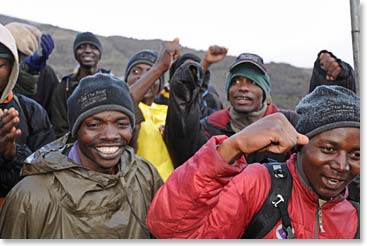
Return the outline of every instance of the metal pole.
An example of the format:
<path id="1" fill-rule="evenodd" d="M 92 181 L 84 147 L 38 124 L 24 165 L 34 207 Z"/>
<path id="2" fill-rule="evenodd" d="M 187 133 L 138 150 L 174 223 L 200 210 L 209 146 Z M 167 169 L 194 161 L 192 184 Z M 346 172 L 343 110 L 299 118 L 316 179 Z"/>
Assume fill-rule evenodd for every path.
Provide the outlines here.
<path id="1" fill-rule="evenodd" d="M 359 88 L 359 68 L 360 54 L 359 50 L 360 44 L 359 45 L 360 37 L 360 24 L 359 19 L 360 21 L 360 0 L 350 0 L 350 6 L 351 20 L 352 32 L 351 30 L 352 37 L 353 55 L 354 63 L 354 67 L 357 85 Z"/>

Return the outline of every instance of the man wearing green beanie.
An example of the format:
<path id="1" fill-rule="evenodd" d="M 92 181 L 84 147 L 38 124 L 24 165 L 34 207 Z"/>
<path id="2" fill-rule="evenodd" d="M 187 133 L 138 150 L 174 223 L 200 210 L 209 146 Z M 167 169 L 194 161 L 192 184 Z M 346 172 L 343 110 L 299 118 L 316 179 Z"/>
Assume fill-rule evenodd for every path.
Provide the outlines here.
<path id="1" fill-rule="evenodd" d="M 200 109 L 200 98 L 199 89 L 203 79 L 203 74 L 199 63 L 193 62 L 188 62 L 183 64 L 176 70 L 171 79 L 170 84 L 170 98 L 166 121 L 164 136 L 171 158 L 176 168 L 193 156 L 196 151 L 212 137 L 218 135 L 225 135 L 229 137 L 265 116 L 281 111 L 295 127 L 299 116 L 293 111 L 289 110 L 279 109 L 269 100 L 271 90 L 270 77 L 264 65 L 263 59 L 259 55 L 250 53 L 243 53 L 236 57 L 229 69 L 225 85 L 228 100 L 230 104 L 229 108 L 217 111 L 206 117 L 201 120 Z M 247 163 L 260 162 L 266 162 L 272 160 L 282 162 L 286 160 L 290 153 L 276 154 L 264 151 L 257 151 L 246 156 Z M 327 77 L 319 75 L 321 85 Z M 318 69 L 314 72 L 322 71 Z"/>
<path id="2" fill-rule="evenodd" d="M 230 108 L 217 111 L 206 117 L 200 121 L 200 115 L 193 110 L 196 109 L 193 102 L 200 100 L 196 90 L 190 91 L 191 88 L 202 81 L 202 76 L 201 69 L 196 62 L 189 62 L 184 64 L 177 69 L 171 80 L 171 95 L 166 122 L 165 135 L 165 140 L 169 149 L 171 157 L 174 163 L 175 167 L 179 166 L 195 153 L 210 137 L 217 135 L 225 135 L 230 136 L 256 121 L 267 115 L 278 112 L 278 108 L 267 100 L 270 96 L 271 87 L 269 74 L 267 72 L 262 58 L 256 54 L 246 53 L 241 53 L 230 66 L 225 85 L 227 97 L 230 103 Z M 252 154 L 248 157 L 249 163 L 271 159 L 282 161 L 286 160 L 288 154 L 275 154 L 268 152 L 257 152 Z M 191 110 L 184 110 L 182 105 L 187 105 Z M 185 130 L 185 127 L 189 127 L 190 131 Z M 192 102 L 190 107 L 187 102 Z M 292 116 L 296 118 L 295 112 Z M 192 72 L 197 70 L 197 74 Z M 190 132 L 190 134 L 185 134 L 185 132 Z"/>

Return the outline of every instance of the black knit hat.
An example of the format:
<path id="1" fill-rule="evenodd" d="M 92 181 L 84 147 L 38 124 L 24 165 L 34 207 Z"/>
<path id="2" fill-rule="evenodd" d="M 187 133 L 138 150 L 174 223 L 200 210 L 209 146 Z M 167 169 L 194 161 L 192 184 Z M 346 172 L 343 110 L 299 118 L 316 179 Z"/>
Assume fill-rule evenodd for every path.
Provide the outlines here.
<path id="1" fill-rule="evenodd" d="M 4 44 L 0 43 L 0 58 L 6 59 L 12 62 L 14 61 L 14 58 L 12 53 Z"/>
<path id="2" fill-rule="evenodd" d="M 139 64 L 144 64 L 148 65 L 153 66 L 156 61 L 158 57 L 158 52 L 154 50 L 141 50 L 129 58 L 127 66 L 125 72 L 124 79 L 126 83 L 130 72 L 133 67 Z M 163 74 L 160 78 L 160 91 L 163 87 L 164 81 L 164 76 Z"/>
<path id="3" fill-rule="evenodd" d="M 170 81 L 174 73 L 184 62 L 188 60 L 192 60 L 198 63 L 201 63 L 201 59 L 196 55 L 191 53 L 187 53 L 178 57 L 173 63 L 169 71 L 169 79 Z"/>
<path id="4" fill-rule="evenodd" d="M 296 111 L 300 116 L 296 128 L 298 132 L 306 135 L 310 138 L 320 133 L 336 128 L 347 127 L 360 128 L 360 97 L 350 90 L 340 86 L 327 86 L 323 85 L 317 87 L 314 91 L 307 95 L 300 101 L 296 107 Z"/>
<path id="5" fill-rule="evenodd" d="M 93 45 L 99 50 L 100 54 L 100 59 L 102 55 L 102 46 L 100 42 L 96 36 L 93 33 L 89 32 L 84 32 L 82 33 L 78 33 L 74 41 L 73 48 L 75 58 L 76 56 L 76 50 L 80 45 L 85 44 L 91 44 Z"/>
<path id="6" fill-rule="evenodd" d="M 97 113 L 110 110 L 120 111 L 127 115 L 130 119 L 132 128 L 134 128 L 135 122 L 135 117 L 133 104 L 127 84 L 113 75 L 101 73 L 94 74 L 96 75 L 87 76 L 80 80 L 79 84 L 67 101 L 68 109 L 68 115 L 69 127 L 71 130 L 72 135 L 75 139 L 78 130 L 83 120 Z"/>

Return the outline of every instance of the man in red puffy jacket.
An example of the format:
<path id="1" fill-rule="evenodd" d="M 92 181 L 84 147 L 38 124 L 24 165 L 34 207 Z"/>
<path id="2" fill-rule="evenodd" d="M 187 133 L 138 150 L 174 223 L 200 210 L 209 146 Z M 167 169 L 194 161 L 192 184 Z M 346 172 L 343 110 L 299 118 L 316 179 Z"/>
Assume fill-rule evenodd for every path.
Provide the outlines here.
<path id="1" fill-rule="evenodd" d="M 271 178 L 266 167 L 260 163 L 247 165 L 246 156 L 250 153 L 260 150 L 281 153 L 298 144 L 297 151 L 287 160 L 286 165 L 292 177 L 292 189 L 287 209 L 295 238 L 318 239 L 353 239 L 358 231 L 358 211 L 347 199 L 348 191 L 347 185 L 360 173 L 360 98 L 352 91 L 340 86 L 319 86 L 311 93 L 302 99 L 295 109 L 300 117 L 295 129 L 282 114 L 277 113 L 264 117 L 230 137 L 224 136 L 214 136 L 191 158 L 173 173 L 162 188 L 157 192 L 148 213 L 147 225 L 152 234 L 158 238 L 240 238 L 246 231 L 250 222 L 262 206 L 271 188 Z M 280 219 L 276 225 L 263 237 L 268 239 L 283 238 L 284 233 Z"/>

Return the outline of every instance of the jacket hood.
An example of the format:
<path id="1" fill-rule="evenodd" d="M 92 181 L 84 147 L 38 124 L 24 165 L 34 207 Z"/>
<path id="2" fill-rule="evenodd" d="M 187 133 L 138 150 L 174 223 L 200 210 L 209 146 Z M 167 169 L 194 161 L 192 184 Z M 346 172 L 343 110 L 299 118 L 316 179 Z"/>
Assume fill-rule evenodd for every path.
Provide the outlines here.
<path id="1" fill-rule="evenodd" d="M 3 91 L 1 92 L 0 97 L 0 104 L 4 102 L 5 98 L 7 98 L 13 89 L 16 83 L 18 77 L 19 71 L 19 65 L 18 56 L 15 39 L 14 38 L 7 28 L 0 24 L 0 43 L 1 43 L 5 46 L 11 51 L 14 58 L 14 61 L 12 69 L 9 78 L 9 80 Z"/>
<path id="2" fill-rule="evenodd" d="M 114 175 L 110 175 L 97 172 L 85 168 L 71 160 L 64 152 L 68 152 L 72 145 L 70 134 L 68 134 L 63 137 L 56 140 L 38 150 L 26 159 L 21 171 L 21 176 L 27 176 L 52 173 L 65 189 L 75 204 L 79 204 L 78 203 L 88 191 L 102 190 L 115 185 L 119 182 L 122 176 L 128 186 L 137 171 L 137 162 L 132 148 L 128 147 L 125 149 L 118 165 L 118 172 Z M 71 179 L 70 176 L 79 176 L 84 177 L 79 179 Z M 78 186 L 78 190 L 74 188 Z"/>

